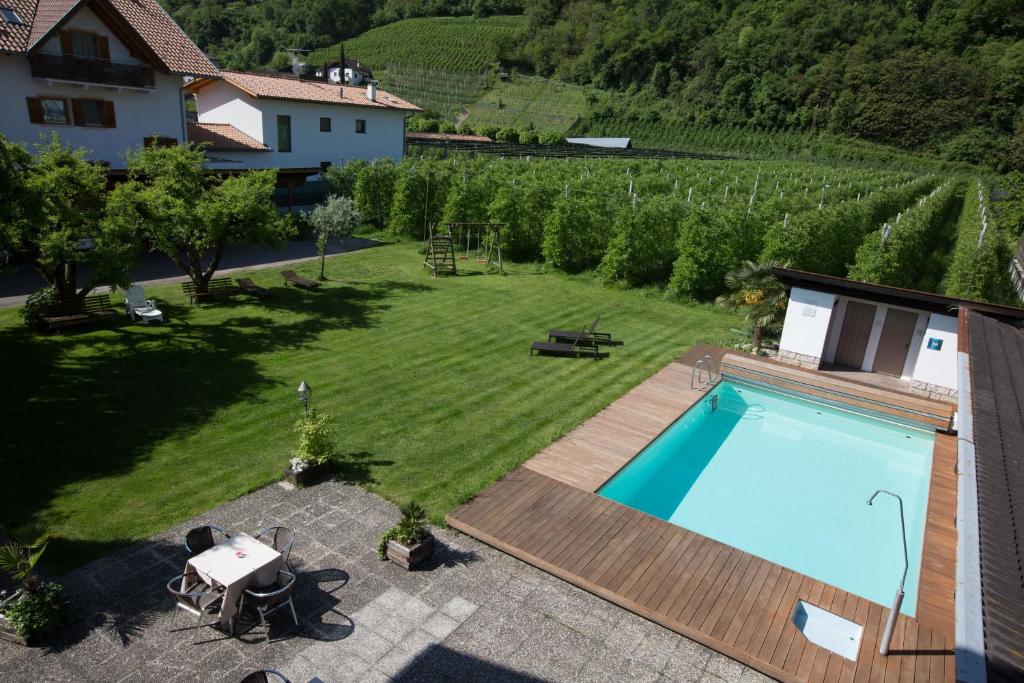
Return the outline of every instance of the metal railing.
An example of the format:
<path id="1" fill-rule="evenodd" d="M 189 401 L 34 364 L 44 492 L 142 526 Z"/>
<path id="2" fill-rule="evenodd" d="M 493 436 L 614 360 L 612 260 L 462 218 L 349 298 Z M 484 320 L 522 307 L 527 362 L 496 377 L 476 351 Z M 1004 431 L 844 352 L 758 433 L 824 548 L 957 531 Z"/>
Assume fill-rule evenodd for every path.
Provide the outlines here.
<path id="1" fill-rule="evenodd" d="M 151 88 L 155 87 L 154 71 L 151 67 L 111 62 L 104 60 L 63 55 L 31 54 L 29 58 L 33 77 L 130 87 Z"/>
<path id="2" fill-rule="evenodd" d="M 710 354 L 706 354 L 694 363 L 691 374 L 691 389 L 703 390 L 709 387 L 716 379 L 716 374 L 714 366 L 714 359 Z"/>

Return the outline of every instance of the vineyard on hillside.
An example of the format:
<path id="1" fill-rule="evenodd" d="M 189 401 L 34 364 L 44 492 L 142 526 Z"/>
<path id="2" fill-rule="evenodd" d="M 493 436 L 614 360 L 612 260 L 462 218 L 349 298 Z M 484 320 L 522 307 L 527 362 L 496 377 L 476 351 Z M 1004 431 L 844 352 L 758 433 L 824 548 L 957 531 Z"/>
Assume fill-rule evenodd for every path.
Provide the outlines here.
<path id="1" fill-rule="evenodd" d="M 405 65 L 422 69 L 460 73 L 479 73 L 497 61 L 501 43 L 516 39 L 525 26 L 525 18 L 517 16 L 494 16 L 485 18 L 463 17 L 440 17 L 407 19 L 373 29 L 344 42 L 346 58 L 359 60 L 374 70 L 386 69 L 391 65 Z M 339 49 L 337 45 L 313 51 L 306 59 L 312 65 L 338 58 Z"/>
<path id="2" fill-rule="evenodd" d="M 498 83 L 470 107 L 465 123 L 474 127 L 512 127 L 520 129 L 531 127 L 537 130 L 565 133 L 597 103 L 608 95 L 599 90 L 569 84 L 545 78 L 514 75 L 510 81 Z"/>
<path id="3" fill-rule="evenodd" d="M 504 254 L 512 260 L 541 261 L 566 272 L 593 271 L 608 284 L 659 287 L 680 298 L 709 300 L 724 292 L 724 275 L 745 260 L 776 260 L 801 269 L 910 287 L 943 278 L 926 272 L 930 264 L 951 262 L 945 290 L 994 301 L 1005 300 L 1007 236 L 993 226 L 989 215 L 985 239 L 998 247 L 975 247 L 981 214 L 976 201 L 964 201 L 964 192 L 978 194 L 979 182 L 912 171 L 870 169 L 806 163 L 708 160 L 526 159 L 480 157 L 448 159 L 408 159 L 396 165 L 389 162 L 361 163 L 331 172 L 335 180 L 348 175 L 363 216 L 396 234 L 423 240 L 428 225 L 488 221 L 505 223 Z M 974 283 L 966 282 L 962 264 L 972 257 L 972 270 L 993 274 Z M 955 254 L 932 254 L 944 244 Z M 468 236 L 454 235 L 461 244 Z"/>

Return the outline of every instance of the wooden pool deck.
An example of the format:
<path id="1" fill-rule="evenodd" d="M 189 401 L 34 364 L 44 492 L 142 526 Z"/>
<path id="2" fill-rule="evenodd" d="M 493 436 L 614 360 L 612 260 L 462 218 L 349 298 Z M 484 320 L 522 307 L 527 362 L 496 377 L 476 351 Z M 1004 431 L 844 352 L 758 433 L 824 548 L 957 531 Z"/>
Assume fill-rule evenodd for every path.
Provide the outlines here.
<path id="1" fill-rule="evenodd" d="M 598 496 L 595 491 L 704 394 L 690 388 L 691 364 L 707 350 L 697 348 L 659 372 L 448 516 L 449 525 L 561 578 L 782 681 L 954 681 L 953 632 L 953 593 L 955 569 L 955 437 L 937 434 L 928 507 L 917 618 L 899 617 L 889 658 L 876 654 L 888 608 L 654 517 Z M 858 660 L 850 661 L 808 642 L 790 621 L 796 601 L 802 599 L 863 625 L 864 633 Z M 893 393 L 885 398 L 895 404 L 910 398 Z M 857 386 L 841 388 L 856 394 Z"/>

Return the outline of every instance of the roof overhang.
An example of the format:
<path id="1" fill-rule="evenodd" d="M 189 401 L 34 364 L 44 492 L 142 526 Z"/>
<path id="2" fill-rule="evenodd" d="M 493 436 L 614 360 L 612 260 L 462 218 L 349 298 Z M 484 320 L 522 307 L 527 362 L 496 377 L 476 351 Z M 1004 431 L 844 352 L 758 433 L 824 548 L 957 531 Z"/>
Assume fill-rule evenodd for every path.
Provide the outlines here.
<path id="1" fill-rule="evenodd" d="M 1024 309 L 996 304 L 955 298 L 937 294 L 861 281 L 786 268 L 777 267 L 772 270 L 778 278 L 787 285 L 827 291 L 854 298 L 866 299 L 903 307 L 912 308 L 949 315 L 961 308 L 967 308 L 1005 319 L 1024 320 Z"/>

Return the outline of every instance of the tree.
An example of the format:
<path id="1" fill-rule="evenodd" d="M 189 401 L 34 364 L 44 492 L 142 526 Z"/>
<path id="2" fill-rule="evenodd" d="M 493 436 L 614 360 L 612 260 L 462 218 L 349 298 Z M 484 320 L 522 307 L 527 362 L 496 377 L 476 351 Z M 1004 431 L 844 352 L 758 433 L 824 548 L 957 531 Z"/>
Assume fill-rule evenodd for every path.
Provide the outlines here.
<path id="1" fill-rule="evenodd" d="M 718 297 L 715 302 L 732 310 L 743 309 L 747 323 L 752 332 L 752 339 L 755 350 L 759 349 L 765 332 L 778 332 L 786 310 L 788 299 L 785 288 L 771 270 L 776 267 L 789 267 L 774 261 L 760 262 L 745 260 L 739 269 L 727 273 L 724 279 L 729 292 Z"/>
<path id="2" fill-rule="evenodd" d="M 137 251 L 137 239 L 133 232 L 103 219 L 107 172 L 102 166 L 86 161 L 83 150 L 63 146 L 54 133 L 48 142 L 39 145 L 36 159 L 29 158 L 23 148 L 1 141 L 0 165 L 3 176 L 13 172 L 17 175 L 12 186 L 5 186 L 1 222 L 4 245 L 27 254 L 53 291 L 57 303 L 71 304 L 82 299 L 100 284 L 125 286 Z M 79 266 L 89 266 L 89 279 L 79 288 L 78 283 Z"/>
<path id="3" fill-rule="evenodd" d="M 173 147 L 148 146 L 128 155 L 128 181 L 115 188 L 108 199 L 108 219 L 134 229 L 149 239 L 157 250 L 164 252 L 191 278 L 198 293 L 205 293 L 209 282 L 219 266 L 226 244 L 243 243 L 277 245 L 287 237 L 288 228 L 271 199 L 276 179 L 276 169 L 253 171 L 222 179 L 207 174 L 203 167 L 204 154 L 201 148 L 193 145 L 180 145 Z"/>
<path id="4" fill-rule="evenodd" d="M 28 201 L 27 181 L 32 164 L 32 157 L 23 146 L 10 143 L 0 133 L 0 266 L 5 265 L 11 253 L 20 247 L 23 233 L 30 224 L 35 201 Z"/>
<path id="5" fill-rule="evenodd" d="M 309 215 L 309 222 L 313 225 L 315 242 L 320 259 L 320 269 L 319 280 L 325 280 L 325 260 L 328 241 L 333 235 L 342 238 L 349 237 L 360 220 L 360 216 L 354 207 L 353 201 L 349 198 L 330 195 L 323 204 L 318 205 Z"/>

